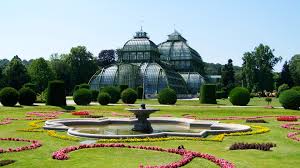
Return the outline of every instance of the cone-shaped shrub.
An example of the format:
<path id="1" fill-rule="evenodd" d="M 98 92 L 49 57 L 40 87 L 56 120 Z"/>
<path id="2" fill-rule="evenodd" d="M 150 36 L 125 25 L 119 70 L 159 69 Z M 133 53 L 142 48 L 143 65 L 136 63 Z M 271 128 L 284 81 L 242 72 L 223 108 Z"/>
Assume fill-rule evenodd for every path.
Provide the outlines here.
<path id="1" fill-rule="evenodd" d="M 297 91 L 293 89 L 288 90 L 284 91 L 280 94 L 279 99 L 279 101 L 285 109 L 289 109 L 298 110 L 300 106 L 300 92 Z"/>
<path id="2" fill-rule="evenodd" d="M 142 99 L 143 97 L 143 87 L 139 86 L 138 86 L 136 90 L 137 90 L 138 99 Z"/>
<path id="3" fill-rule="evenodd" d="M 216 101 L 216 85 L 212 84 L 204 84 L 201 86 L 200 95 L 200 103 L 205 104 L 214 104 L 218 103 Z"/>
<path id="4" fill-rule="evenodd" d="M 98 100 L 99 104 L 104 105 L 110 104 L 109 103 L 111 98 L 109 94 L 105 92 L 100 93 L 102 92 L 100 92 L 98 96 Z"/>
<path id="5" fill-rule="evenodd" d="M 66 104 L 66 103 L 65 85 L 63 81 L 56 80 L 54 81 L 50 81 L 48 84 L 48 89 L 46 103 L 47 105 L 60 106 L 65 106 Z"/>
<path id="6" fill-rule="evenodd" d="M 233 89 L 232 89 L 229 95 L 229 99 L 232 104 L 234 105 L 245 106 L 249 103 L 250 99 L 250 94 L 248 90 L 248 89 L 241 87 L 237 87 Z"/>
<path id="7" fill-rule="evenodd" d="M 90 90 L 85 88 L 81 88 L 74 92 L 73 97 L 74 102 L 78 105 L 86 105 L 90 104 L 90 103 L 92 100 L 92 92 Z"/>
<path id="8" fill-rule="evenodd" d="M 137 92 L 131 88 L 128 88 L 124 90 L 121 94 L 121 98 L 123 102 L 123 103 L 130 104 L 134 104 L 137 98 Z"/>
<path id="9" fill-rule="evenodd" d="M 29 88 L 24 87 L 20 89 L 19 92 L 20 97 L 19 98 L 19 103 L 22 105 L 33 105 L 33 104 L 36 100 L 36 94 L 33 90 Z"/>
<path id="10" fill-rule="evenodd" d="M 5 106 L 15 106 L 17 103 L 19 99 L 19 94 L 17 90 L 11 87 L 7 87 L 3 88 L 0 92 L 0 100 L 2 105 Z"/>
<path id="11" fill-rule="evenodd" d="M 176 93 L 173 89 L 169 88 L 165 88 L 161 90 L 158 95 L 158 102 L 161 104 L 175 104 L 177 101 L 177 97 Z"/>

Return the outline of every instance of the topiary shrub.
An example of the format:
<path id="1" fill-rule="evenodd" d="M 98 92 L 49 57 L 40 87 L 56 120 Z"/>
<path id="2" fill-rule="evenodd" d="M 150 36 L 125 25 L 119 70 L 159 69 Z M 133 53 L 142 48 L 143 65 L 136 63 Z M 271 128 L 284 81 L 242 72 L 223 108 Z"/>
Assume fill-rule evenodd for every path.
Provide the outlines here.
<path id="1" fill-rule="evenodd" d="M 105 92 L 109 94 L 111 98 L 109 103 L 117 103 L 119 101 L 120 97 L 120 91 L 118 87 L 108 86 L 109 87 L 105 87 L 100 90 L 100 94 L 101 93 Z"/>
<path id="2" fill-rule="evenodd" d="M 121 93 L 126 89 L 128 88 L 128 85 L 119 85 L 119 88 Z"/>
<path id="3" fill-rule="evenodd" d="M 0 101 L 3 106 L 15 106 L 17 103 L 19 99 L 19 94 L 17 90 L 11 87 L 7 87 L 3 88 L 0 92 Z"/>
<path id="4" fill-rule="evenodd" d="M 90 89 L 90 85 L 86 83 L 81 84 L 79 85 L 79 89 L 85 88 L 86 89 Z"/>
<path id="5" fill-rule="evenodd" d="M 32 89 L 24 87 L 20 89 L 19 92 L 19 103 L 22 105 L 33 105 L 33 104 L 36 100 L 37 96 L 36 98 L 36 94 Z"/>
<path id="6" fill-rule="evenodd" d="M 37 85 L 33 83 L 25 83 L 23 86 L 23 87 L 32 89 L 33 91 L 37 93 Z"/>
<path id="7" fill-rule="evenodd" d="M 175 104 L 177 101 L 177 97 L 176 93 L 173 89 L 169 88 L 165 88 L 161 90 L 158 95 L 158 102 L 161 104 Z"/>
<path id="8" fill-rule="evenodd" d="M 249 103 L 250 99 L 250 94 L 248 90 L 248 89 L 241 87 L 237 87 L 232 90 L 231 91 L 229 95 L 229 99 L 232 104 L 234 105 L 245 106 Z"/>
<path id="9" fill-rule="evenodd" d="M 279 86 L 278 89 L 277 97 L 279 97 L 280 93 L 282 93 L 284 91 L 289 89 L 289 86 L 287 84 L 283 84 Z"/>
<path id="10" fill-rule="evenodd" d="M 92 100 L 92 92 L 90 90 L 85 88 L 81 88 L 74 92 L 73 97 L 74 102 L 78 105 L 86 105 L 90 104 L 90 103 Z"/>
<path id="11" fill-rule="evenodd" d="M 47 96 L 46 103 L 47 105 L 58 106 L 65 106 L 66 104 L 66 100 L 65 85 L 63 81 L 55 80 L 56 81 L 52 81 L 48 82 Z"/>
<path id="12" fill-rule="evenodd" d="M 99 104 L 104 105 L 110 104 L 109 103 L 111 98 L 109 94 L 105 92 L 100 93 L 102 92 L 100 92 L 98 96 L 98 100 Z"/>
<path id="13" fill-rule="evenodd" d="M 92 96 L 92 101 L 97 101 L 98 95 L 99 95 L 99 91 L 97 90 L 91 90 Z"/>
<path id="14" fill-rule="evenodd" d="M 139 86 L 136 88 L 138 99 L 142 99 L 143 97 L 143 87 Z"/>
<path id="15" fill-rule="evenodd" d="M 128 88 L 124 90 L 121 94 L 121 98 L 123 102 L 123 103 L 130 104 L 134 104 L 137 98 L 137 96 L 138 96 L 136 91 L 130 88 Z"/>
<path id="16" fill-rule="evenodd" d="M 285 109 L 289 109 L 298 110 L 300 106 L 300 93 L 298 91 L 291 89 L 284 91 L 280 94 L 279 99 L 279 101 Z"/>
<path id="17" fill-rule="evenodd" d="M 216 85 L 212 84 L 205 84 L 201 86 L 200 93 L 200 103 L 205 104 L 214 104 L 218 103 L 216 101 Z"/>

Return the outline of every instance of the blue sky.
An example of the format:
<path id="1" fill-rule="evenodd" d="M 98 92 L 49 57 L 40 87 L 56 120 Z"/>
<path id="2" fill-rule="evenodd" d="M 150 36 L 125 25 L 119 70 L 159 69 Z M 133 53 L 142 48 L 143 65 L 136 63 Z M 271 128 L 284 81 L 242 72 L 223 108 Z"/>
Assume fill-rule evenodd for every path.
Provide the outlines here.
<path id="1" fill-rule="evenodd" d="M 0 5 L 0 58 L 11 59 L 14 55 L 18 55 L 23 59 L 43 57 L 48 59 L 51 53 L 67 53 L 72 46 L 84 45 L 96 56 L 102 49 L 119 48 L 143 25 L 143 29 L 148 33 L 152 41 L 157 44 L 165 40 L 168 34 L 174 32 L 174 27 L 187 39 L 190 46 L 197 50 L 205 62 L 224 63 L 231 57 L 236 65 L 241 65 L 243 53 L 251 50 L 260 43 L 266 44 L 275 49 L 275 55 L 282 56 L 284 60 L 288 60 L 295 54 L 300 54 L 300 1 L 294 0 L 217 0 L 147 0 L 77 0 L 1 0 Z M 281 70 L 282 62 L 275 67 L 276 72 Z"/>

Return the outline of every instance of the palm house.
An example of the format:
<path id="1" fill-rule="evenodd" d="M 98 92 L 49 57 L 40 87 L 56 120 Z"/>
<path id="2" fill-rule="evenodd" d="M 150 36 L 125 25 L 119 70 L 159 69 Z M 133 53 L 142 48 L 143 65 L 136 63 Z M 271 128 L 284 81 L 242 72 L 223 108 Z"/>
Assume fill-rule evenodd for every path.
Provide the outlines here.
<path id="1" fill-rule="evenodd" d="M 196 96 L 199 91 L 200 85 L 204 82 L 204 78 L 200 74 L 202 71 L 203 63 L 201 57 L 195 50 L 188 46 L 185 39 L 176 31 L 170 35 L 167 41 L 157 45 L 149 39 L 146 32 L 142 30 L 137 32 L 135 36 L 124 44 L 123 48 L 118 50 L 118 58 L 117 63 L 106 66 L 94 74 L 91 78 L 89 82 L 91 89 L 98 90 L 102 87 L 109 86 L 127 85 L 131 88 L 136 88 L 140 86 L 144 88 L 144 93 L 146 98 L 156 97 L 159 91 L 167 87 L 174 89 L 179 97 L 189 97 Z"/>

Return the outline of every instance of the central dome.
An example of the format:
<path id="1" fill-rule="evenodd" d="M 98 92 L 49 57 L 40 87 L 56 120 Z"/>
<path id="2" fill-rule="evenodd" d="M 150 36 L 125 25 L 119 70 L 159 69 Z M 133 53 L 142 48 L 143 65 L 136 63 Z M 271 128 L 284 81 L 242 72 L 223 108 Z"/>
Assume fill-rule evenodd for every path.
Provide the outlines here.
<path id="1" fill-rule="evenodd" d="M 136 35 L 131 39 L 126 42 L 123 47 L 120 51 L 120 56 L 121 54 L 120 61 L 123 62 L 151 62 L 159 60 L 160 55 L 156 44 L 150 40 L 148 36 L 147 37 L 147 33 L 141 30 L 141 31 L 136 32 Z"/>

